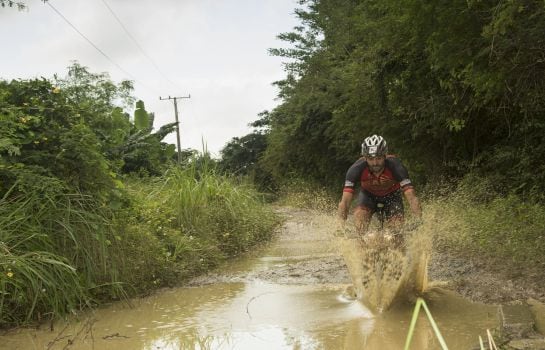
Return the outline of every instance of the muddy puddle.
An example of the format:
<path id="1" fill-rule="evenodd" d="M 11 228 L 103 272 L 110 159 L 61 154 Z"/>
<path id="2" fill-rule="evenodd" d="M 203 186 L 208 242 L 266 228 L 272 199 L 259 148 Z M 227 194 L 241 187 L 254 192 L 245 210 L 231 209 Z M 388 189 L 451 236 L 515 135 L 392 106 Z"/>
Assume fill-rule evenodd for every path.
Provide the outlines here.
<path id="1" fill-rule="evenodd" d="M 120 303 L 89 312 L 70 322 L 57 322 L 52 330 L 45 325 L 40 329 L 20 329 L 0 335 L 0 349 L 387 349 L 403 349 L 414 305 L 408 302 L 398 304 L 383 314 L 374 314 L 359 301 L 345 291 L 352 284 L 345 263 L 332 239 L 330 218 L 310 211 L 289 210 L 285 212 L 287 222 L 273 243 L 252 255 L 233 262 L 219 270 L 191 281 L 188 287 L 165 290 L 151 297 L 134 300 L 132 309 Z M 496 310 L 494 306 L 471 303 L 451 292 L 432 288 L 424 297 L 443 334 L 450 349 L 469 349 L 478 343 L 478 335 L 486 335 L 486 329 L 496 327 Z M 411 349 L 438 349 L 439 345 L 426 319 L 422 316 L 419 320 Z"/>

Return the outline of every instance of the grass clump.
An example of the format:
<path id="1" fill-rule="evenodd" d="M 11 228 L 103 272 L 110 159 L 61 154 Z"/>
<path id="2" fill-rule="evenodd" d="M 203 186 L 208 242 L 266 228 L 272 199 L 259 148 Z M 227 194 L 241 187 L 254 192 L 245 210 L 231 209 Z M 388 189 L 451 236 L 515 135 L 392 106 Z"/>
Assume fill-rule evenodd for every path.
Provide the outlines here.
<path id="1" fill-rule="evenodd" d="M 195 166 L 185 168 L 173 167 L 162 178 L 142 180 L 131 180 L 128 184 L 128 189 L 136 206 L 126 229 L 129 240 L 128 247 L 123 248 L 131 251 L 126 256 L 124 275 L 140 290 L 148 289 L 151 285 L 173 285 L 185 278 L 196 275 L 217 265 L 228 257 L 235 256 L 248 250 L 257 243 L 268 240 L 279 221 L 277 216 L 266 206 L 258 193 L 251 187 L 239 184 L 232 179 L 218 175 L 214 170 Z M 143 240 L 152 244 L 146 244 L 142 250 Z"/>
<path id="2" fill-rule="evenodd" d="M 426 201 L 424 213 L 428 224 L 432 227 L 437 238 L 436 243 L 439 249 L 454 249 L 481 256 L 493 261 L 509 261 L 519 266 L 526 266 L 545 265 L 545 207 L 541 204 L 524 201 L 516 195 L 498 196 L 487 198 L 477 196 L 465 186 L 461 186 L 456 190 L 444 196 Z"/>
<path id="3" fill-rule="evenodd" d="M 33 319 L 53 318 L 92 304 L 102 293 L 112 297 L 119 297 L 122 291 L 112 273 L 111 257 L 112 247 L 115 243 L 115 236 L 109 224 L 111 217 L 110 213 L 90 197 L 79 193 L 66 194 L 58 183 L 53 183 L 46 190 L 35 187 L 19 189 L 18 194 L 9 198 L 6 196 L 0 200 L 0 325 L 15 325 L 25 323 Z"/>

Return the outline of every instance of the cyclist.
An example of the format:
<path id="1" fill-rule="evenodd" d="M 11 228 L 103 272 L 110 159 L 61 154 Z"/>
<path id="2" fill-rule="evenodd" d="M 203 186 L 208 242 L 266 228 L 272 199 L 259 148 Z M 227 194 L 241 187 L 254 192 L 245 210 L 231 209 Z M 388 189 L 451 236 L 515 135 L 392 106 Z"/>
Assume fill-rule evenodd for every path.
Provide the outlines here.
<path id="1" fill-rule="evenodd" d="M 383 206 L 383 211 L 387 226 L 395 229 L 400 228 L 404 220 L 404 209 L 401 194 L 402 192 L 410 207 L 412 213 L 420 222 L 422 215 L 421 207 L 406 169 L 398 158 L 388 154 L 387 144 L 383 137 L 377 135 L 373 135 L 366 138 L 362 144 L 362 157 L 355 162 L 347 171 L 342 198 L 338 207 L 338 214 L 343 224 L 347 218 L 348 213 L 353 196 L 356 183 L 360 181 L 360 189 L 357 199 L 357 204 L 354 213 L 356 227 L 360 236 L 365 234 L 372 216 L 377 210 L 377 205 Z"/>

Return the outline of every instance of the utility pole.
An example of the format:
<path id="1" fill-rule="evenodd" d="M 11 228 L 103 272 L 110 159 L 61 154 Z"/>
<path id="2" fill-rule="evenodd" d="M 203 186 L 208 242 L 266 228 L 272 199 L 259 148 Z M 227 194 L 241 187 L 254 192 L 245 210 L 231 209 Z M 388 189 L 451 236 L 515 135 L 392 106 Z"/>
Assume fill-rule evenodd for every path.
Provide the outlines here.
<path id="1" fill-rule="evenodd" d="M 160 97 L 160 100 L 173 100 L 175 113 L 176 128 L 177 140 L 178 163 L 181 164 L 181 155 L 180 134 L 180 124 L 178 116 L 177 99 L 191 98 L 190 94 L 187 96 L 177 97 L 173 97 L 169 96 L 165 98 Z"/>

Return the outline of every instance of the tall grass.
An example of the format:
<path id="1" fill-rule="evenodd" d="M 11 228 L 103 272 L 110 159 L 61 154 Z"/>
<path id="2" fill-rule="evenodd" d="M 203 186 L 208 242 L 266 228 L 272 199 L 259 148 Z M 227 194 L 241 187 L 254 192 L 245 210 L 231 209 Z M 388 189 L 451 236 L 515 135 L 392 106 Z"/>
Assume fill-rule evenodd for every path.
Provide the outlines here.
<path id="1" fill-rule="evenodd" d="M 341 195 L 342 186 L 338 188 L 338 192 L 329 190 L 318 184 L 311 181 L 297 178 L 287 180 L 281 185 L 279 190 L 277 204 L 294 207 L 298 207 L 328 212 L 335 210 Z"/>
<path id="2" fill-rule="evenodd" d="M 231 179 L 217 175 L 212 169 L 191 167 L 187 169 L 172 168 L 166 175 L 164 183 L 160 186 L 155 194 L 164 199 L 165 205 L 172 209 L 178 226 L 183 234 L 217 242 L 219 249 L 228 256 L 235 255 L 246 250 L 254 244 L 270 237 L 273 226 L 277 223 L 276 218 L 272 212 L 264 206 L 263 201 L 258 194 L 252 187 L 238 183 Z"/>
<path id="3" fill-rule="evenodd" d="M 456 249 L 498 261 L 509 261 L 517 265 L 535 266 L 540 265 L 545 266 L 545 208 L 542 204 L 523 201 L 520 197 L 513 195 L 491 197 L 484 200 L 482 196 L 476 196 L 474 191 L 466 187 L 461 187 L 446 195 L 425 201 L 424 214 L 427 222 L 433 229 L 437 236 L 436 244 L 439 249 Z"/>
<path id="4" fill-rule="evenodd" d="M 140 221 L 140 229 L 151 233 L 162 247 L 161 256 L 170 264 L 176 266 L 176 273 L 158 277 L 162 272 L 155 269 L 152 273 L 160 284 L 167 279 L 179 279 L 194 275 L 216 265 L 226 258 L 242 253 L 254 245 L 270 238 L 278 219 L 264 203 L 261 197 L 252 187 L 238 183 L 233 179 L 218 175 L 213 169 L 195 164 L 186 168 L 172 167 L 162 178 L 148 181 L 132 181 L 129 189 L 139 205 Z"/>
<path id="5" fill-rule="evenodd" d="M 122 230 L 124 239 L 119 256 L 124 257 L 120 263 L 122 280 L 128 282 L 135 287 L 138 292 L 145 292 L 157 286 L 178 284 L 183 280 L 214 267 L 227 258 L 248 250 L 256 244 L 269 239 L 278 221 L 276 216 L 252 187 L 242 184 L 231 178 L 219 175 L 205 162 L 193 162 L 185 168 L 174 167 L 168 170 L 162 178 L 134 179 L 127 181 L 127 188 L 134 204 L 132 212 L 128 213 Z"/>
<path id="6" fill-rule="evenodd" d="M 109 248 L 114 237 L 109 225 L 110 215 L 88 196 L 80 194 L 65 194 L 60 192 L 35 190 L 29 192 L 21 193 L 8 199 L 7 196 L 0 200 L 0 325 L 20 324 L 35 318 L 49 318 L 65 314 L 92 303 L 92 296 L 106 287 L 109 293 L 118 294 L 120 290 L 112 276 L 112 267 L 109 262 Z"/>

